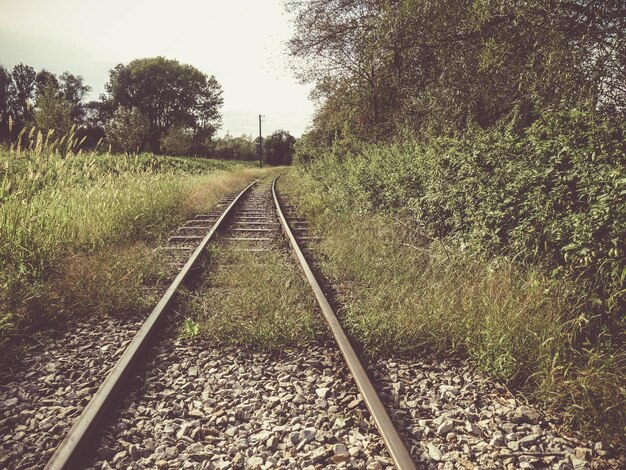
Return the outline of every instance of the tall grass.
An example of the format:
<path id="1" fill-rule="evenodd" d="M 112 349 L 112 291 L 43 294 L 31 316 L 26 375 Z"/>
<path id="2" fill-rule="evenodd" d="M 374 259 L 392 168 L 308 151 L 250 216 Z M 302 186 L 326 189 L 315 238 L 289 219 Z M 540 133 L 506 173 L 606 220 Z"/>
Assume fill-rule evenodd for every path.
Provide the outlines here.
<path id="1" fill-rule="evenodd" d="M 319 181 L 320 175 L 300 171 L 280 180 L 280 189 L 288 194 L 324 238 L 315 248 L 321 269 L 337 286 L 343 321 L 354 338 L 372 355 L 406 354 L 413 355 L 428 351 L 438 354 L 453 352 L 470 357 L 486 372 L 561 413 L 566 424 L 595 436 L 601 436 L 617 446 L 624 446 L 623 433 L 626 422 L 626 352 L 600 343 L 580 345 L 580 334 L 586 324 L 584 306 L 574 302 L 575 287 L 568 281 L 554 279 L 537 266 L 522 267 L 503 257 L 487 258 L 459 250 L 447 241 L 432 240 L 388 212 L 355 210 L 359 205 L 334 200 L 351 178 L 345 176 Z"/>
<path id="2" fill-rule="evenodd" d="M 59 151 L 60 143 L 46 147 L 44 136 L 35 132 L 34 144 L 24 150 L 20 139 L 8 149 L 0 150 L 0 345 L 16 334 L 25 334 L 61 316 L 84 315 L 91 311 L 111 313 L 117 310 L 123 312 L 141 304 L 139 297 L 145 294 L 138 288 L 147 279 L 156 280 L 160 275 L 150 248 L 187 217 L 210 208 L 223 194 L 236 189 L 255 177 L 258 171 L 246 166 L 219 161 L 176 158 L 145 155 L 133 157 L 75 153 L 72 135 L 66 138 L 63 151 Z M 126 308 L 111 301 L 98 303 L 96 299 L 105 300 L 122 285 L 128 297 Z M 80 292 L 92 292 L 90 296 L 80 295 Z"/>

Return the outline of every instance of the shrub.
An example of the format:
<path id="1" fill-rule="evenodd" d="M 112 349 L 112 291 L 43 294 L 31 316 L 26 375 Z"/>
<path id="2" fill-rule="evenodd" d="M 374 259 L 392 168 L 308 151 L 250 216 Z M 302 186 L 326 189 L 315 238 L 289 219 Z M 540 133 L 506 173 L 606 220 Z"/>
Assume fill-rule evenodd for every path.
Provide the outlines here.
<path id="1" fill-rule="evenodd" d="M 310 175 L 327 188 L 326 201 L 332 205 L 350 205 L 361 211 L 382 210 L 397 213 L 431 238 L 453 240 L 460 249 L 478 251 L 493 255 L 507 255 L 529 264 L 538 263 L 552 275 L 576 280 L 586 305 L 588 320 L 597 319 L 596 325 L 608 326 L 614 335 L 623 333 L 626 302 L 626 255 L 621 244 L 626 238 L 626 146 L 623 124 L 597 119 L 591 114 L 579 111 L 547 115 L 533 124 L 522 138 L 511 132 L 499 130 L 476 131 L 462 139 L 440 138 L 424 143 L 408 142 L 384 146 L 367 146 L 347 154 L 336 150 L 307 164 Z"/>
<path id="2" fill-rule="evenodd" d="M 190 130 L 182 127 L 171 127 L 162 139 L 161 144 L 161 149 L 165 152 L 171 155 L 187 155 L 193 144 L 193 136 Z"/>

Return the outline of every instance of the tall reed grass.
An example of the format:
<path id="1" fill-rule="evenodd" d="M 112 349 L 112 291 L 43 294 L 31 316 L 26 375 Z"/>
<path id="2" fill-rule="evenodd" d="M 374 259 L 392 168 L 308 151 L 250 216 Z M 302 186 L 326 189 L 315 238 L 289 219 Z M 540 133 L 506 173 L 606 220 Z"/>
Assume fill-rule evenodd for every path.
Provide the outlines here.
<path id="1" fill-rule="evenodd" d="M 22 130 L 16 142 L 0 151 L 0 346 L 16 335 L 26 335 L 58 319 L 85 315 L 93 311 L 101 313 L 124 312 L 141 304 L 140 297 L 145 294 L 139 287 L 146 279 L 153 283 L 160 275 L 150 247 L 190 215 L 210 208 L 225 193 L 236 189 L 255 177 L 258 171 L 244 165 L 221 161 L 150 156 L 116 156 L 92 152 L 83 155 L 73 133 L 51 142 L 52 133 Z M 120 287 L 120 282 L 129 287 L 123 291 L 127 296 L 126 307 L 114 302 L 98 302 L 110 298 L 109 294 Z M 80 292 L 92 292 L 88 297 Z"/>

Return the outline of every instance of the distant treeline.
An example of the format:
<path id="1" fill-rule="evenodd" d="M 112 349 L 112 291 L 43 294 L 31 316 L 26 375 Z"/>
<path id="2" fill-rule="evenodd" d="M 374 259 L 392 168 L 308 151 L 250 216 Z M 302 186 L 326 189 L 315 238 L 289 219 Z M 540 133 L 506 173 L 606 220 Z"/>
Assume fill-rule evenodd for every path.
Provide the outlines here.
<path id="1" fill-rule="evenodd" d="M 254 138 L 247 136 L 234 137 L 227 133 L 223 138 L 215 138 L 212 143 L 211 151 L 211 155 L 217 158 L 226 159 L 249 160 L 258 160 L 259 156 L 258 151 L 258 146 L 259 138 Z M 263 160 L 268 163 L 274 165 L 287 165 L 291 164 L 294 152 L 294 147 L 296 140 L 289 132 L 282 130 L 277 130 L 269 136 L 263 139 Z"/>
<path id="2" fill-rule="evenodd" d="M 20 64 L 9 70 L 0 65 L 0 142 L 26 141 L 37 138 L 35 133 L 22 131 L 36 128 L 47 140 L 61 139 L 72 131 L 74 140 L 86 149 L 110 147 L 113 151 L 130 153 L 146 151 L 179 155 L 218 156 L 225 158 L 254 159 L 257 154 L 255 141 L 245 138 L 214 138 L 221 124 L 222 89 L 214 76 L 208 76 L 192 66 L 161 57 L 134 60 L 127 65 L 119 64 L 110 71 L 105 90 L 98 101 L 85 102 L 85 98 L 91 89 L 81 76 L 66 72 L 58 76 L 44 69 L 38 72 L 31 66 Z M 278 131 L 264 143 L 268 161 L 286 162 L 291 160 L 291 150 L 286 155 L 282 148 L 291 136 L 283 131 Z"/>

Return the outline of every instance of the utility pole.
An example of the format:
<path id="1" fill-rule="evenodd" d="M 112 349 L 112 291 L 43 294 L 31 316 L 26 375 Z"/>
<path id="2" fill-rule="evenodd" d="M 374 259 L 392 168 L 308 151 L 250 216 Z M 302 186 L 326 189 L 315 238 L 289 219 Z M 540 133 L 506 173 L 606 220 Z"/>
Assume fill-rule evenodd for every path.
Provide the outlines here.
<path id="1" fill-rule="evenodd" d="M 262 116 L 263 115 L 259 114 L 259 148 L 258 146 L 259 160 L 260 168 L 262 168 Z"/>

